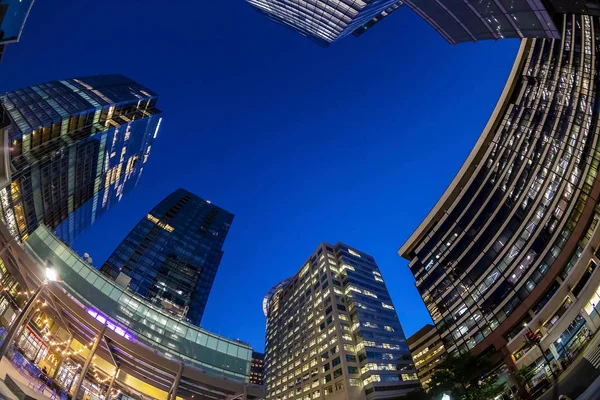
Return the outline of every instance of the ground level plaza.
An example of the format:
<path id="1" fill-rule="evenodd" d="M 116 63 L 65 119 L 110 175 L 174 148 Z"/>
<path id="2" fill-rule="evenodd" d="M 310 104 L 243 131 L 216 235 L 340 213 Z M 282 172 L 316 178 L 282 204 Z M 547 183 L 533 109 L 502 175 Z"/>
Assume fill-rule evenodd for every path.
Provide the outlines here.
<path id="1" fill-rule="evenodd" d="M 220 337 L 200 328 L 181 321 L 147 303 L 105 277 L 88 264 L 43 226 L 30 236 L 23 246 L 14 241 L 5 227 L 0 225 L 0 279 L 2 286 L 0 301 L 0 324 L 9 330 L 5 336 L 10 342 L 0 348 L 10 359 L 10 363 L 21 375 L 44 380 L 47 384 L 49 393 L 56 391 L 56 399 L 62 394 L 79 398 L 88 397 L 94 399 L 117 398 L 152 399 L 226 399 L 241 398 L 256 399 L 264 397 L 264 387 L 248 384 L 252 348 L 241 342 Z M 56 282 L 44 278 L 46 268 L 57 274 Z"/>

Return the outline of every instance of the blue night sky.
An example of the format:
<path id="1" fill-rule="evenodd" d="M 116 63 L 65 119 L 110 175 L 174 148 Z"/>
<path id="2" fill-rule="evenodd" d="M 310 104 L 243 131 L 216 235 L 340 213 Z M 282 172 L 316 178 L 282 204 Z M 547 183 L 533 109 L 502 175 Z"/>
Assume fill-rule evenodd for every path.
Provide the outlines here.
<path id="1" fill-rule="evenodd" d="M 98 268 L 141 217 L 170 192 L 181 186 L 237 215 L 224 246 L 225 253 L 203 319 L 203 327 L 222 335 L 247 341 L 257 350 L 263 350 L 265 321 L 261 305 L 264 294 L 277 282 L 295 273 L 321 242 L 344 242 L 374 256 L 383 274 L 407 336 L 431 320 L 415 288 L 413 278 L 397 251 L 450 183 L 484 127 L 504 86 L 519 44 L 516 40 L 450 46 L 411 10 L 403 7 L 360 38 L 349 37 L 326 49 L 262 17 L 241 0 L 169 2 L 154 0 L 107 0 L 100 2 L 64 0 L 35 2 L 20 43 L 8 47 L 1 66 L 0 92 L 57 79 L 104 73 L 122 73 L 160 93 L 159 106 L 164 112 L 162 127 L 139 187 L 97 222 L 74 246 L 80 253 L 89 252 Z"/>

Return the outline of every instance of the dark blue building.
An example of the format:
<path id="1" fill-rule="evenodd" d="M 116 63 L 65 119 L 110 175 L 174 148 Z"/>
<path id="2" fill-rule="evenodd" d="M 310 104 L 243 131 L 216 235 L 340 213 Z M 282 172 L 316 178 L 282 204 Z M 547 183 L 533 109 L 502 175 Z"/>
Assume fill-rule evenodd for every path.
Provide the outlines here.
<path id="1" fill-rule="evenodd" d="M 234 215 L 183 189 L 178 189 L 163 200 L 144 217 L 121 243 L 100 270 L 115 279 L 124 274 L 117 280 L 127 282 L 127 277 L 131 278 L 129 285 L 130 289 L 175 314 L 182 317 L 186 316 L 193 324 L 199 324 L 218 268 L 223 254 L 222 247 L 233 219 Z"/>
<path id="2" fill-rule="evenodd" d="M 2 57 L 4 50 L 6 44 L 14 43 L 19 41 L 24 25 L 35 0 L 4 0 L 0 2 L 0 61 Z"/>
<path id="3" fill-rule="evenodd" d="M 24 241 L 41 223 L 51 229 L 64 241 L 69 244 L 101 215 L 137 184 L 150 153 L 152 141 L 157 135 L 161 122 L 161 112 L 156 107 L 158 95 L 123 75 L 100 75 L 51 82 L 15 90 L 0 96 L 0 133 L 5 142 L 0 153 L 0 216 L 14 237 Z"/>

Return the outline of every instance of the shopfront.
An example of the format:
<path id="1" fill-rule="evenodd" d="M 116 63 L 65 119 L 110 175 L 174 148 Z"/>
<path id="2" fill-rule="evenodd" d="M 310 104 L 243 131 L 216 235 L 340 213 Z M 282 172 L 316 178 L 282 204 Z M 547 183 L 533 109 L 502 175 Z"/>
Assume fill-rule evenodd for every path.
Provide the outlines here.
<path id="1" fill-rule="evenodd" d="M 35 364 L 39 364 L 39 362 L 45 358 L 48 352 L 48 349 L 39 336 L 28 326 L 23 330 L 23 332 L 17 342 L 18 347 L 20 351 L 25 357 L 27 360 L 31 360 Z"/>
<path id="2" fill-rule="evenodd" d="M 55 376 L 55 379 L 58 384 L 68 392 L 70 392 L 74 388 L 77 383 L 78 378 L 81 370 L 81 365 L 75 362 L 69 358 L 65 358 L 62 363 L 61 363 Z"/>
<path id="3" fill-rule="evenodd" d="M 105 398 L 105 394 L 103 388 L 89 380 L 85 378 L 82 385 L 82 390 L 84 391 L 84 395 L 83 399 L 102 400 Z"/>

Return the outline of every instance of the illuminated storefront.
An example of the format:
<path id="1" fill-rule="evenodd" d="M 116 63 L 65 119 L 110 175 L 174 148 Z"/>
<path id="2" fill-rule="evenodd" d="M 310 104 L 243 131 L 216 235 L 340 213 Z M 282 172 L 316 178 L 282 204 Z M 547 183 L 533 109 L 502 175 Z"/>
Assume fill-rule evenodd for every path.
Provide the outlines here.
<path id="1" fill-rule="evenodd" d="M 45 358 L 48 352 L 48 348 L 47 347 L 39 336 L 28 326 L 24 331 L 18 340 L 17 343 L 18 348 L 23 355 L 24 355 L 26 359 L 32 361 L 37 364 L 43 359 Z"/>

